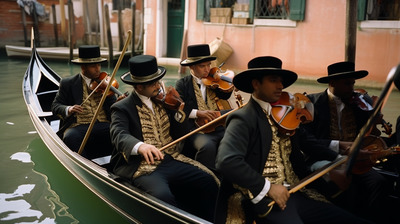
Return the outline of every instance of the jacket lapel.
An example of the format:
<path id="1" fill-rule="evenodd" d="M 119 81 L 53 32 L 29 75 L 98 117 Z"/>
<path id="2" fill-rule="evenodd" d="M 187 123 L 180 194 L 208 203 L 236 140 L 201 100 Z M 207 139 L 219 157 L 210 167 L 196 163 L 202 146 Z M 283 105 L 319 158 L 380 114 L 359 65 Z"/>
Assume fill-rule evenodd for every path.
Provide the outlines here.
<path id="1" fill-rule="evenodd" d="M 260 169 L 263 169 L 269 153 L 272 139 L 272 131 L 265 113 L 263 111 L 259 104 L 251 98 L 250 99 L 249 103 L 251 103 L 251 105 L 256 112 L 257 116 L 256 117 L 257 121 L 256 121 L 258 128 L 260 132 L 261 143 L 261 147 L 259 147 L 261 151 L 260 154 L 261 154 L 260 161 Z"/>

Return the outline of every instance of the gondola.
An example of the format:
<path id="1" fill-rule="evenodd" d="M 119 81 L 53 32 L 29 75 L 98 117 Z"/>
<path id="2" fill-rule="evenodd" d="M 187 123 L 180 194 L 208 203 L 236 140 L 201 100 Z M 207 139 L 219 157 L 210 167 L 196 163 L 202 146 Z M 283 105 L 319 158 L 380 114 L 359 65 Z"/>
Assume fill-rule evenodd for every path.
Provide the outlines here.
<path id="1" fill-rule="evenodd" d="M 23 79 L 23 96 L 31 119 L 39 135 L 48 148 L 61 164 L 89 189 L 106 203 L 130 222 L 137 223 L 209 223 L 209 222 L 160 200 L 136 188 L 128 183 L 119 181 L 101 165 L 85 158 L 79 154 L 69 149 L 59 137 L 56 133 L 59 127 L 59 118 L 51 113 L 51 104 L 58 90 L 61 78 L 44 61 L 40 56 L 35 47 L 33 41 L 31 59 Z"/>

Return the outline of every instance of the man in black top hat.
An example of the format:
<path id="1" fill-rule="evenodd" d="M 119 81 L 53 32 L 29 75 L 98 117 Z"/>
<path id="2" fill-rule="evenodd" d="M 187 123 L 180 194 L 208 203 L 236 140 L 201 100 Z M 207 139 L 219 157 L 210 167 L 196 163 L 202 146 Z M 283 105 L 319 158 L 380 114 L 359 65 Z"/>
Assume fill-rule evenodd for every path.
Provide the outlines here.
<path id="1" fill-rule="evenodd" d="M 293 186 L 299 182 L 297 174 L 300 170 L 302 160 L 295 137 L 278 134 L 278 128 L 271 116 L 271 103 L 275 103 L 280 99 L 283 89 L 294 83 L 297 79 L 297 74 L 291 71 L 282 69 L 282 61 L 276 57 L 266 56 L 252 59 L 248 64 L 248 70 L 237 74 L 233 80 L 235 87 L 242 91 L 252 94 L 248 103 L 242 108 L 229 115 L 226 122 L 226 129 L 225 134 L 219 146 L 216 162 L 217 171 L 223 176 L 217 204 L 216 223 L 281 223 L 365 223 L 364 221 L 341 209 L 327 202 L 323 196 L 306 188 L 289 195 L 287 187 Z M 275 201 L 277 205 L 268 210 L 269 198 Z"/>
<path id="2" fill-rule="evenodd" d="M 225 92 L 219 89 L 208 88 L 201 80 L 209 75 L 211 67 L 211 62 L 217 58 L 210 55 L 209 44 L 199 44 L 197 45 L 189 45 L 187 48 L 188 58 L 179 63 L 183 66 L 189 66 L 191 75 L 179 79 L 176 84 L 176 89 L 185 103 L 184 112 L 189 115 L 190 131 L 192 131 L 199 127 L 199 123 L 204 123 L 212 121 L 221 115 L 220 109 L 217 104 L 217 100 L 226 100 L 230 98 L 232 91 Z M 207 133 L 198 133 L 194 134 L 187 139 L 186 143 L 190 149 L 195 149 L 195 152 L 189 152 L 185 146 L 184 153 L 187 155 L 193 157 L 198 161 L 202 163 L 210 169 L 215 170 L 215 158 L 217 151 L 218 145 L 224 134 L 224 126 L 219 126 L 214 131 Z"/>
<path id="3" fill-rule="evenodd" d="M 111 161 L 114 173 L 150 194 L 164 201 L 213 222 L 216 194 L 217 196 L 219 180 L 213 173 L 200 163 L 180 154 L 177 145 L 173 145 L 163 151 L 159 150 L 166 145 L 187 132 L 186 127 L 187 119 L 181 119 L 182 114 L 172 110 L 168 110 L 160 103 L 154 100 L 161 90 L 160 79 L 166 74 L 166 68 L 157 65 L 156 57 L 148 55 L 141 55 L 130 58 L 129 63 L 130 71 L 121 76 L 122 81 L 133 86 L 134 90 L 127 98 L 114 104 L 111 108 L 111 136 L 114 149 Z"/>
<path id="4" fill-rule="evenodd" d="M 80 147 L 90 123 L 96 111 L 102 96 L 102 92 L 92 92 L 90 85 L 93 80 L 98 81 L 101 71 L 101 63 L 107 60 L 100 57 L 100 50 L 99 46 L 93 45 L 84 45 L 79 47 L 79 58 L 72 60 L 71 62 L 81 66 L 81 72 L 74 76 L 61 79 L 59 90 L 52 104 L 52 109 L 53 113 L 61 118 L 61 135 L 66 145 L 73 151 L 78 151 Z M 110 95 L 105 100 L 103 106 L 100 111 L 82 155 L 90 159 L 110 155 L 112 150 L 109 134 L 110 116 L 110 107 L 116 100 L 116 95 Z"/>
<path id="5" fill-rule="evenodd" d="M 369 118 L 372 108 L 372 99 L 366 95 L 359 95 L 354 92 L 355 81 L 368 75 L 368 72 L 364 70 L 355 71 L 355 63 L 345 61 L 332 64 L 327 67 L 328 75 L 318 79 L 318 83 L 324 83 L 328 84 L 328 88 L 323 92 L 307 95 L 314 105 L 314 121 L 301 127 L 306 130 L 308 146 L 318 144 L 321 146 L 316 150 L 312 147 L 303 147 L 303 151 L 308 157 L 308 162 L 312 172 L 342 155 L 347 155 L 351 145 L 357 136 L 360 130 Z M 382 209 L 387 208 L 385 206 L 390 189 L 385 178 L 375 170 L 371 168 L 368 172 L 361 174 L 353 174 L 350 179 L 344 176 L 344 170 L 337 169 L 330 172 L 330 175 L 326 175 L 325 179 L 329 181 L 329 185 L 324 185 L 321 189 L 331 200 L 351 211 L 378 222 L 382 222 L 384 215 Z M 337 188 L 330 192 L 326 190 L 331 188 L 337 184 Z M 360 154 L 369 153 L 361 148 Z M 360 107 L 360 104 L 355 102 L 362 102 L 363 107 L 368 107 L 367 109 Z M 345 191 L 339 195 L 337 195 L 339 189 Z M 335 181 L 335 185 L 331 181 Z"/>

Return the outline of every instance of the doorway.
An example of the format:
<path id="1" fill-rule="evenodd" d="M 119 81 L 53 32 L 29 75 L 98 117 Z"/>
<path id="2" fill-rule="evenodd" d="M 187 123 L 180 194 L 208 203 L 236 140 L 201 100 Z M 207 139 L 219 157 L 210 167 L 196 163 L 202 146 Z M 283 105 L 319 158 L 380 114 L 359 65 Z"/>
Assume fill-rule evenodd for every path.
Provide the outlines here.
<path id="1" fill-rule="evenodd" d="M 167 39 L 167 57 L 180 58 L 181 48 L 183 35 L 184 25 L 184 18 L 185 0 L 168 0 L 168 8 Z"/>

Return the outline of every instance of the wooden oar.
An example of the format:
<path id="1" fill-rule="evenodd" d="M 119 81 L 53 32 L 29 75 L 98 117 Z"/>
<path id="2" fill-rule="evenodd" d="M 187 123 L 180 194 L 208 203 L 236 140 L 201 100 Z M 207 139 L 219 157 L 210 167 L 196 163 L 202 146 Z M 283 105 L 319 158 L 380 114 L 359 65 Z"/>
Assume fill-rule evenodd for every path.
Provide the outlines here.
<path id="1" fill-rule="evenodd" d="M 241 106 L 234 109 L 215 119 L 208 123 L 207 123 L 200 127 L 181 137 L 175 140 L 159 149 L 161 151 L 162 151 L 174 145 L 196 133 L 201 131 L 206 128 L 215 124 L 225 118 L 230 114 L 244 106 L 246 104 L 242 104 Z"/>
<path id="2" fill-rule="evenodd" d="M 107 86 L 100 101 L 96 111 L 92 119 L 88 129 L 83 140 L 81 145 L 78 151 L 79 154 L 81 154 L 84 148 L 96 120 L 99 112 L 102 107 L 108 92 L 110 89 L 112 82 L 110 81 Z M 113 80 L 119 67 L 121 63 L 127 48 L 132 35 L 131 36 L 132 31 L 130 29 L 128 32 L 128 36 L 124 45 L 124 47 L 118 60 L 116 65 L 114 69 L 110 80 Z"/>

